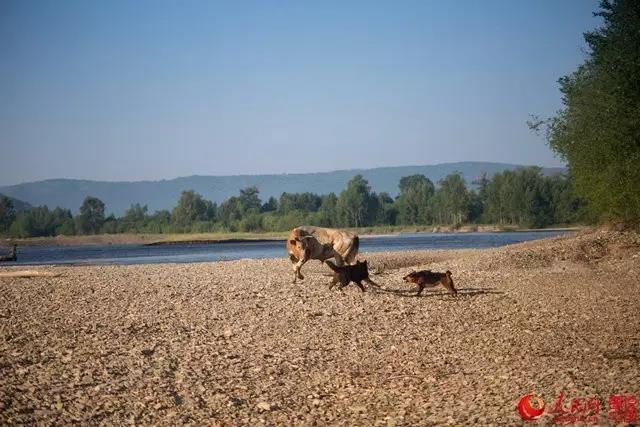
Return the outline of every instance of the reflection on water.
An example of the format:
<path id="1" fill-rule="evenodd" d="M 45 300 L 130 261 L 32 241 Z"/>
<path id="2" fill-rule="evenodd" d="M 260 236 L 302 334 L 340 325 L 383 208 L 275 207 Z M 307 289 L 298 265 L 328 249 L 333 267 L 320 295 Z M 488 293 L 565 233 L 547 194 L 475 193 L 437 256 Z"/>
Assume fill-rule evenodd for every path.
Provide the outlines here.
<path id="1" fill-rule="evenodd" d="M 285 257 L 286 253 L 284 241 L 269 241 L 265 242 L 255 242 L 145 246 L 137 244 L 51 247 L 18 247 L 18 262 L 5 263 L 1 265 L 71 264 L 128 264 L 205 262 L 249 258 L 253 259 Z M 496 247 L 514 243 L 562 235 L 567 233 L 562 231 L 541 231 L 537 232 L 471 233 L 422 233 L 367 237 L 360 238 L 360 252 L 366 252 L 479 248 Z"/>

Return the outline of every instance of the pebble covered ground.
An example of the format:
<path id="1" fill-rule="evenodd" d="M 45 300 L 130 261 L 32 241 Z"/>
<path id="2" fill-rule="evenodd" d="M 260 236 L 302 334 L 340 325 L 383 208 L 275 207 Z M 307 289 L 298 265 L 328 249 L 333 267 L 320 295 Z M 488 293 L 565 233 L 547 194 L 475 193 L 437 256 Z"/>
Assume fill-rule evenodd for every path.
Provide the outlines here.
<path id="1" fill-rule="evenodd" d="M 640 238 L 633 232 L 597 229 L 570 236 L 488 250 L 437 251 L 360 254 L 359 259 L 368 259 L 381 290 L 370 288 L 364 294 L 352 284 L 343 291 L 327 289 L 329 269 L 315 260 L 304 266 L 305 281 L 291 285 L 292 271 L 289 260 L 246 260 L 212 263 L 117 266 L 43 267 L 39 269 L 61 273 L 61 277 L 0 278 L 0 424 L 50 424 L 237 425 L 514 425 L 523 423 L 515 408 L 519 397 L 532 391 L 540 395 L 550 407 L 562 390 L 568 398 L 596 396 L 603 402 L 600 424 L 608 424 L 606 401 L 610 394 L 640 394 Z M 452 297 L 438 289 L 415 298 L 415 287 L 400 280 L 411 268 L 451 271 L 460 296 Z M 538 423 L 549 424 L 552 415 L 545 413 Z"/>

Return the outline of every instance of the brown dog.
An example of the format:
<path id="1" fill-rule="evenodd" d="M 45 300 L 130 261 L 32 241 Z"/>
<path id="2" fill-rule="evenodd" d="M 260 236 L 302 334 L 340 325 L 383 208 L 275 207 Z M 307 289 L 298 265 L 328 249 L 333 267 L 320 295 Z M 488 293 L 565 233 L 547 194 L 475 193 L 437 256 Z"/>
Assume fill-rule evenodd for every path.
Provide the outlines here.
<path id="1" fill-rule="evenodd" d="M 428 270 L 417 271 L 413 271 L 402 278 L 405 282 L 414 283 L 419 286 L 417 296 L 421 295 L 422 292 L 425 287 L 434 287 L 440 284 L 446 288 L 451 294 L 456 295 L 457 293 L 451 275 L 452 273 L 448 270 L 444 273 L 433 272 Z"/>
<path id="2" fill-rule="evenodd" d="M 333 280 L 329 287 L 331 290 L 339 281 L 341 290 L 351 282 L 354 282 L 364 293 L 365 289 L 362 283 L 363 281 L 377 287 L 380 287 L 368 277 L 368 264 L 366 260 L 363 262 L 357 261 L 356 265 L 350 265 L 338 266 L 330 261 L 326 261 L 326 263 L 334 272 Z"/>

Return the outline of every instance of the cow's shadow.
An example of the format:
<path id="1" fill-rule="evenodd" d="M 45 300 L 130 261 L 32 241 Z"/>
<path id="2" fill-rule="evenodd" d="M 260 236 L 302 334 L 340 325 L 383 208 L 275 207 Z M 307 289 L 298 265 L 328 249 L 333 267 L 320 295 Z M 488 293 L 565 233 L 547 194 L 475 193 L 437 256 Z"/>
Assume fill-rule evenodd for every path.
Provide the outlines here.
<path id="1" fill-rule="evenodd" d="M 424 289 L 421 295 L 417 296 L 417 289 L 398 289 L 379 287 L 370 287 L 369 289 L 373 292 L 378 293 L 395 295 L 399 297 L 416 298 L 428 298 L 452 296 L 452 299 L 456 299 L 448 291 L 437 289 Z M 497 291 L 496 288 L 461 288 L 456 290 L 458 291 L 457 297 L 469 298 L 481 295 L 494 294 L 499 296 L 505 293 L 502 291 Z"/>

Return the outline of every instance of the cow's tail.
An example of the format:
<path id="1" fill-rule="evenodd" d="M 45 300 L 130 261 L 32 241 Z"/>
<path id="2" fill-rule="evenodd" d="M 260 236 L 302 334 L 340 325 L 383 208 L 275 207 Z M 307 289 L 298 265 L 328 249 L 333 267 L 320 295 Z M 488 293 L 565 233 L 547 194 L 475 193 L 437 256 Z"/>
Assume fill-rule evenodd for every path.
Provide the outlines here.
<path id="1" fill-rule="evenodd" d="M 355 259 L 359 250 L 359 238 L 360 237 L 356 236 L 353 239 L 353 243 L 346 254 L 345 253 L 344 259 L 347 264 L 351 264 Z"/>

